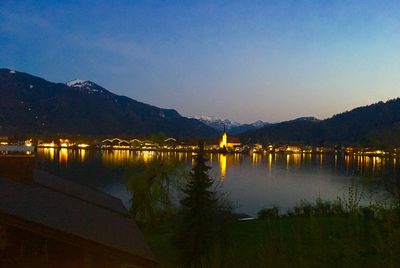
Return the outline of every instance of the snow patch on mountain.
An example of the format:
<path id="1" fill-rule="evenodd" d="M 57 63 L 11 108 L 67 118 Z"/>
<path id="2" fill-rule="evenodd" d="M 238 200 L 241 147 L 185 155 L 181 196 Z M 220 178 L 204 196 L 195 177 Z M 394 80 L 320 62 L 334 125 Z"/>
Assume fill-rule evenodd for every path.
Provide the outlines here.
<path id="1" fill-rule="evenodd" d="M 83 87 L 87 85 L 91 81 L 76 79 L 74 80 L 68 81 L 66 84 L 70 87 Z"/>
<path id="2" fill-rule="evenodd" d="M 200 116 L 194 118 L 213 128 L 217 130 L 221 131 L 225 128 L 228 133 L 236 135 L 249 130 L 252 130 L 260 128 L 268 124 L 268 123 L 259 120 L 253 123 L 248 124 L 244 124 L 234 121 L 228 119 L 224 119 L 214 116 Z"/>
<path id="3" fill-rule="evenodd" d="M 232 121 L 228 119 L 224 119 L 214 116 L 200 116 L 194 118 L 196 119 L 211 127 L 212 127 L 218 130 L 222 130 L 225 128 L 228 130 L 234 127 L 237 127 L 241 125 L 241 124 L 235 121 Z"/>
<path id="4" fill-rule="evenodd" d="M 254 121 L 256 122 L 249 124 L 257 128 L 258 128 L 265 127 L 263 126 L 270 124 L 260 120 L 256 120 L 258 121 Z"/>
<path id="5" fill-rule="evenodd" d="M 104 91 L 105 90 L 93 82 L 85 80 L 77 79 L 66 82 L 66 85 L 72 88 L 83 90 L 86 90 L 89 94 L 96 93 L 103 93 Z"/>

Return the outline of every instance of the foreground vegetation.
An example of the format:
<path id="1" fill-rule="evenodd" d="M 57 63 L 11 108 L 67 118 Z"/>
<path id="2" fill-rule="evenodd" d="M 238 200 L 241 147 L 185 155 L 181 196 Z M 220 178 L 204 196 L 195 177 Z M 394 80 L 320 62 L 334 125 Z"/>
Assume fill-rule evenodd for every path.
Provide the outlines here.
<path id="1" fill-rule="evenodd" d="M 333 202 L 318 199 L 313 203 L 302 201 L 292 209 L 283 213 L 276 207 L 261 210 L 255 220 L 241 221 L 236 218 L 220 193 L 213 188 L 213 182 L 208 173 L 209 169 L 203 149 L 198 151 L 195 164 L 180 187 L 172 175 L 179 169 L 177 163 L 165 161 L 155 161 L 136 171 L 128 181 L 128 188 L 132 194 L 132 206 L 131 211 L 144 232 L 149 243 L 158 260 L 164 267 L 397 267 L 400 262 L 400 176 L 395 176 L 382 179 L 391 197 L 387 203 L 381 204 L 374 202 L 367 206 L 360 205 L 364 192 L 354 185 L 340 198 Z M 178 204 L 171 201 L 172 193 L 180 197 Z"/>
<path id="2" fill-rule="evenodd" d="M 316 204 L 310 206 L 307 204 L 296 207 L 298 213 L 294 214 L 277 216 L 263 215 L 259 219 L 248 221 L 233 221 L 229 224 L 228 231 L 229 237 L 225 244 L 219 244 L 209 252 L 209 262 L 203 267 L 397 267 L 400 262 L 400 225 L 399 210 L 393 208 L 361 207 L 351 212 L 344 209 L 338 213 L 328 212 L 320 213 L 320 205 Z M 178 257 L 180 253 L 173 243 L 174 226 L 169 223 L 165 223 L 146 233 L 149 243 L 160 262 L 166 267 L 174 267 L 179 266 Z"/>

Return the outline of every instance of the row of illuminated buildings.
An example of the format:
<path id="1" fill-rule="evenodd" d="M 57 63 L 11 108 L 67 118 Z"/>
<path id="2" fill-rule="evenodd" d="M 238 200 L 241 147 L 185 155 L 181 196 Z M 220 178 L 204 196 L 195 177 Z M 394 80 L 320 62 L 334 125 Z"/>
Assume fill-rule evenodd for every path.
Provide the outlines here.
<path id="1" fill-rule="evenodd" d="M 116 137 L 94 140 L 85 139 L 87 140 L 69 138 L 53 139 L 29 139 L 17 142 L 11 141 L 6 137 L 0 137 L 0 149 L 5 146 L 19 146 L 45 148 L 89 149 L 124 150 L 162 151 L 194 151 L 198 149 L 198 144 L 195 142 L 185 142 L 172 137 L 163 139 L 156 141 L 149 139 L 141 139 L 135 138 L 131 139 L 127 139 Z M 289 144 L 242 144 L 238 137 L 229 137 L 225 130 L 219 139 L 205 142 L 204 147 L 206 151 L 216 152 L 240 153 L 244 152 L 269 154 L 270 153 L 335 153 L 361 155 L 396 155 L 400 153 L 400 149 L 384 150 L 380 149 L 350 146 L 345 147 L 343 146 L 327 147 L 323 146 L 305 146 Z"/>
<path id="2" fill-rule="evenodd" d="M 341 146 L 330 147 L 318 146 L 310 146 L 288 145 L 276 145 L 270 144 L 266 145 L 258 144 L 254 144 L 250 146 L 250 152 L 255 153 L 261 153 L 265 154 L 272 153 L 294 153 L 307 154 L 311 153 L 324 154 L 326 153 L 352 155 L 370 155 L 375 156 L 396 155 L 400 154 L 400 148 L 396 148 L 391 150 L 385 150 L 373 148 L 365 147 Z"/>

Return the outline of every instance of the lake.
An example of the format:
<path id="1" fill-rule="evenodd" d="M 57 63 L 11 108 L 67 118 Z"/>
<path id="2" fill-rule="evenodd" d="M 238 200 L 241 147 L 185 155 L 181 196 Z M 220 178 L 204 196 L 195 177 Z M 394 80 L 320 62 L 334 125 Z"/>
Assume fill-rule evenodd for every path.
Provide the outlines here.
<path id="1" fill-rule="evenodd" d="M 319 197 L 329 200 L 334 200 L 338 197 L 344 197 L 352 185 L 363 191 L 364 197 L 362 202 L 367 203 L 373 198 L 381 200 L 387 195 L 382 186 L 372 182 L 383 176 L 392 176 L 397 168 L 399 159 L 390 157 L 354 156 L 319 154 L 269 154 L 265 155 L 257 154 L 210 154 L 208 164 L 212 167 L 211 175 L 221 182 L 221 189 L 228 194 L 230 200 L 236 208 L 236 212 L 249 214 L 254 217 L 260 209 L 277 205 L 284 211 L 293 207 L 301 200 L 314 201 Z M 193 153 L 160 152 L 117 150 L 78 150 L 39 148 L 37 153 L 36 164 L 38 168 L 72 181 L 104 191 L 123 200 L 125 205 L 129 206 L 130 195 L 125 186 L 126 170 L 139 162 L 145 164 L 156 158 L 173 158 L 181 160 L 188 170 L 193 162 Z"/>

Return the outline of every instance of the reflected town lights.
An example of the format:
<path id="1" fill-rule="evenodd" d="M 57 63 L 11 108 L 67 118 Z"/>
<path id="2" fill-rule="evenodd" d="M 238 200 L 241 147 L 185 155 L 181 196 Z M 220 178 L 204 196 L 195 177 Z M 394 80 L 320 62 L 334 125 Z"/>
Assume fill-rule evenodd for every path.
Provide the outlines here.
<path id="1" fill-rule="evenodd" d="M 346 170 L 350 169 L 349 168 L 349 166 L 350 162 L 349 164 L 350 158 L 350 156 L 349 155 L 345 155 L 345 158 Z"/>
<path id="2" fill-rule="evenodd" d="M 234 159 L 233 164 L 236 165 L 240 163 L 240 155 L 242 154 L 236 153 L 234 155 Z"/>
<path id="3" fill-rule="evenodd" d="M 64 148 L 61 148 L 59 151 L 59 162 L 62 163 L 67 163 L 68 161 L 68 149 Z"/>
<path id="4" fill-rule="evenodd" d="M 118 165 L 122 164 L 127 161 L 131 158 L 131 154 L 130 151 L 126 150 L 104 150 L 106 151 L 102 151 L 102 159 L 104 163 L 112 165 Z"/>
<path id="5" fill-rule="evenodd" d="M 257 153 L 253 153 L 252 156 L 252 161 L 253 165 L 258 165 L 261 161 L 262 155 Z"/>
<path id="6" fill-rule="evenodd" d="M 377 156 L 374 156 L 372 160 L 373 166 L 372 165 L 373 172 L 375 172 L 381 168 L 382 158 Z"/>
<path id="7" fill-rule="evenodd" d="M 154 159 L 155 153 L 154 151 L 142 151 L 141 153 L 142 159 L 144 163 L 148 163 L 150 162 Z"/>
<path id="8" fill-rule="evenodd" d="M 79 155 L 82 163 L 83 162 L 84 162 L 86 154 L 86 150 L 82 149 L 79 149 Z"/>
<path id="9" fill-rule="evenodd" d="M 50 148 L 46 150 L 49 150 L 50 157 L 53 161 L 55 158 L 55 149 L 53 148 Z"/>
<path id="10" fill-rule="evenodd" d="M 287 154 L 286 157 L 286 168 L 288 169 L 289 168 L 290 160 L 290 154 Z"/>
<path id="11" fill-rule="evenodd" d="M 225 178 L 227 169 L 227 156 L 223 154 L 220 154 L 219 159 L 220 170 L 221 176 L 221 180 L 222 182 Z"/>
<path id="12" fill-rule="evenodd" d="M 296 153 L 292 154 L 292 155 L 294 162 L 294 164 L 298 169 L 301 165 L 301 154 L 299 153 Z"/>
<path id="13" fill-rule="evenodd" d="M 38 152 L 39 154 L 43 154 L 46 158 L 48 158 L 53 161 L 55 156 L 55 149 L 53 148 L 38 148 Z"/>
<path id="14" fill-rule="evenodd" d="M 229 168 L 233 168 L 237 165 L 248 164 L 252 166 L 259 166 L 262 162 L 264 168 L 269 170 L 270 174 L 273 174 L 276 167 L 286 168 L 288 172 L 295 172 L 294 169 L 306 168 L 311 164 L 322 168 L 335 167 L 336 171 L 343 170 L 347 173 L 352 172 L 358 175 L 362 175 L 371 173 L 380 174 L 388 167 L 392 168 L 397 166 L 398 162 L 396 157 L 386 155 L 340 154 L 325 154 L 289 153 L 281 152 L 279 153 L 270 153 L 264 154 L 260 153 L 240 154 L 228 154 L 210 153 L 206 156 L 210 159 L 208 165 L 213 167 L 216 172 L 221 175 L 222 181 L 230 176 Z M 168 152 L 146 151 L 120 150 L 92 150 L 80 148 L 77 143 L 73 149 L 60 147 L 56 148 L 50 147 L 41 147 L 37 148 L 37 155 L 62 164 L 83 163 L 96 158 L 100 159 L 104 164 L 114 166 L 121 166 L 139 163 L 148 163 L 156 159 L 160 160 L 173 158 L 174 159 L 179 159 L 189 167 L 194 164 L 195 154 L 191 152 Z"/>
<path id="15" fill-rule="evenodd" d="M 272 163 L 273 159 L 272 154 L 268 154 L 268 166 L 270 170 L 272 167 Z"/>

